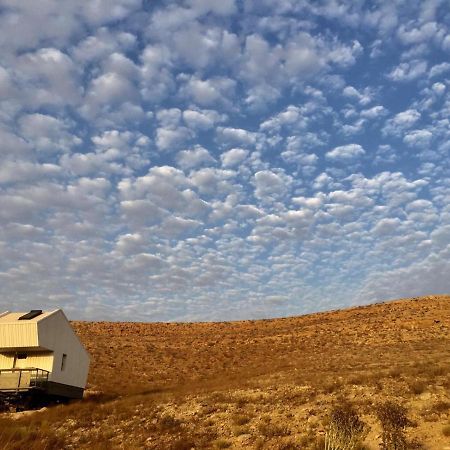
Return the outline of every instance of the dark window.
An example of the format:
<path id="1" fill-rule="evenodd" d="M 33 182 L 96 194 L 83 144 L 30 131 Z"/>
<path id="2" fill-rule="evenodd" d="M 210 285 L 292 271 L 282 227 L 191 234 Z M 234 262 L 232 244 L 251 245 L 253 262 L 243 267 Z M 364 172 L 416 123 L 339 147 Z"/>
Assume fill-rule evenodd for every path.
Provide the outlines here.
<path id="1" fill-rule="evenodd" d="M 18 320 L 30 320 L 42 314 L 42 310 L 31 310 L 30 312 L 24 315 L 20 316 Z"/>
<path id="2" fill-rule="evenodd" d="M 17 353 L 17 359 L 22 359 L 20 360 L 27 359 L 27 353 Z"/>
<path id="3" fill-rule="evenodd" d="M 61 367 L 61 371 L 64 371 L 65 369 L 67 357 L 67 355 L 65 354 L 62 355 Z"/>

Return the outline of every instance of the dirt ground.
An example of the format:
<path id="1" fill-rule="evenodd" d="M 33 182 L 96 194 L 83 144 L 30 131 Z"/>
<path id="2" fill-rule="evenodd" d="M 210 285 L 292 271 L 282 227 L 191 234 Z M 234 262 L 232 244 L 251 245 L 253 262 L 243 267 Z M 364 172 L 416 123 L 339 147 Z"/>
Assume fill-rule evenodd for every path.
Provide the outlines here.
<path id="1" fill-rule="evenodd" d="M 88 389 L 84 401 L 52 407 L 29 414 L 4 414 L 0 416 L 0 448 L 50 448 L 197 449 L 210 448 L 257 449 L 324 449 L 324 437 L 332 427 L 332 412 L 349 403 L 365 426 L 358 449 L 380 449 L 382 429 L 376 413 L 380 405 L 387 401 L 405 408 L 408 422 L 404 432 L 409 448 L 450 450 L 450 296 L 428 296 L 337 311 L 283 319 L 221 323 L 198 323 L 194 324 L 75 322 L 74 327 L 92 357 Z"/>

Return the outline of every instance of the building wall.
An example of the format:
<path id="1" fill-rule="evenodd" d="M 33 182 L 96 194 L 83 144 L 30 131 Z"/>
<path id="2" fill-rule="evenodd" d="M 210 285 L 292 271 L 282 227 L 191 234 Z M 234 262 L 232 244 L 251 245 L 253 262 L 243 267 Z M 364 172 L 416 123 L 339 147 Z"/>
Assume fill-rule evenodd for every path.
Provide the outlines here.
<path id="1" fill-rule="evenodd" d="M 13 368 L 14 359 L 14 355 L 10 353 L 0 353 L 0 369 L 9 369 Z"/>
<path id="2" fill-rule="evenodd" d="M 48 351 L 26 351 L 27 355 L 27 358 L 25 359 L 16 360 L 15 368 L 37 368 L 49 371 L 50 372 L 53 367 L 53 353 Z M 10 353 L 0 353 L 0 369 L 10 369 L 14 368 L 14 352 Z"/>
<path id="3" fill-rule="evenodd" d="M 48 351 L 44 352 L 27 352 L 27 358 L 22 360 L 16 360 L 16 368 L 26 368 L 35 367 L 41 369 L 46 370 L 50 372 L 53 366 L 53 353 Z"/>
<path id="4" fill-rule="evenodd" d="M 67 319 L 61 310 L 45 318 L 38 322 L 39 343 L 41 347 L 52 349 L 54 354 L 52 372 L 49 378 L 50 381 L 69 385 L 84 388 L 86 384 L 89 367 L 89 356 L 76 335 Z M 67 354 L 64 370 L 61 370 L 61 366 L 63 354 Z"/>
<path id="5" fill-rule="evenodd" d="M 24 321 L 23 323 L 2 323 L 0 327 L 0 348 L 3 349 L 20 347 L 24 348 L 29 347 L 37 347 L 38 345 L 37 322 L 28 322 Z"/>

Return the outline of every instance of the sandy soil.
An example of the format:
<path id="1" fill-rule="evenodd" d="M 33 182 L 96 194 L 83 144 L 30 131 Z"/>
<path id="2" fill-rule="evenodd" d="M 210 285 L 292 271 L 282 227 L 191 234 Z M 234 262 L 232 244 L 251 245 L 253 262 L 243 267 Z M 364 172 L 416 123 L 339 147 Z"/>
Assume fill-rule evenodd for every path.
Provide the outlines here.
<path id="1" fill-rule="evenodd" d="M 188 324 L 100 323 L 77 322 L 72 324 L 93 358 L 85 401 L 54 407 L 26 416 L 4 416 L 3 421 L 14 421 L 16 427 L 41 428 L 44 422 L 53 424 L 39 439 L 69 448 L 145 448 L 160 449 L 227 448 L 284 449 L 323 448 L 323 439 L 330 427 L 330 412 L 348 401 L 366 425 L 367 434 L 359 448 L 377 449 L 381 442 L 381 427 L 376 413 L 378 405 L 388 400 L 406 408 L 409 424 L 404 431 L 410 448 L 450 450 L 450 296 L 429 296 L 325 313 L 275 320 Z M 16 448 L 12 438 L 8 448 Z"/>

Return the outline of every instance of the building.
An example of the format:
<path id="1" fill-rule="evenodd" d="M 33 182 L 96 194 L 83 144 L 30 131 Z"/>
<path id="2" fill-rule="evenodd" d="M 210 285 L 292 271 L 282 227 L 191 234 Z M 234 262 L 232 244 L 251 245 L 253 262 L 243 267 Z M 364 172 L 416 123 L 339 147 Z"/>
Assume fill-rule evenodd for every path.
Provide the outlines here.
<path id="1" fill-rule="evenodd" d="M 40 310 L 33 310 L 28 313 L 7 312 L 0 314 L 0 392 L 5 393 L 24 392 L 31 391 L 69 398 L 82 398 L 87 379 L 89 367 L 89 356 L 71 326 L 63 311 L 59 309 L 51 312 L 44 312 Z"/>

